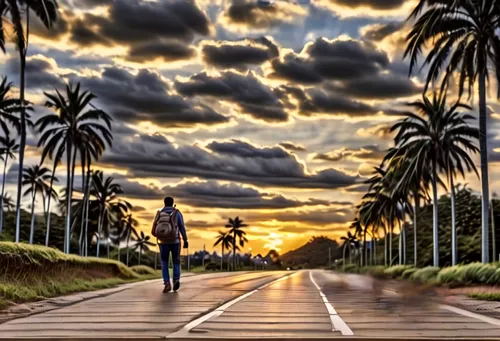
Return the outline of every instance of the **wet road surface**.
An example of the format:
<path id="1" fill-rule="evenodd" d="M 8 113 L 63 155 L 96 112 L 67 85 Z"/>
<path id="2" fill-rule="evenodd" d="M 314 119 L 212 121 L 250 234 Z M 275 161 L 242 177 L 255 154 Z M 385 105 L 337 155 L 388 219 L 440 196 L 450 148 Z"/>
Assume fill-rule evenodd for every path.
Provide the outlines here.
<path id="1" fill-rule="evenodd" d="M 36 338 L 65 339 L 82 338 L 93 339 L 120 338 L 143 339 L 153 338 L 190 339 L 213 338 L 217 339 L 248 338 L 261 340 L 279 338 L 360 338 L 405 339 L 409 338 L 456 339 L 500 339 L 500 320 L 485 317 L 432 301 L 426 297 L 415 295 L 412 300 L 402 301 L 398 293 L 391 288 L 384 288 L 380 297 L 374 294 L 371 280 L 361 276 L 339 275 L 330 272 L 314 271 L 294 272 L 261 272 L 222 274 L 207 274 L 184 278 L 180 292 L 163 294 L 161 281 L 136 286 L 117 293 L 28 317 L 15 320 L 0 325 L 0 338 Z"/>

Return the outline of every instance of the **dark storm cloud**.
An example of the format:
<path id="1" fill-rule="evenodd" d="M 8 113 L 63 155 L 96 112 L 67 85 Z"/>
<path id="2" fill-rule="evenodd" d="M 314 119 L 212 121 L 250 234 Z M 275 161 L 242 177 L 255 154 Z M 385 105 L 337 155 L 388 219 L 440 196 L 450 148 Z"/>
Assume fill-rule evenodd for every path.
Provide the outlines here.
<path id="1" fill-rule="evenodd" d="M 247 209 L 280 209 L 310 206 L 329 206 L 336 203 L 332 203 L 326 200 L 314 199 L 310 199 L 306 201 L 302 201 L 287 198 L 279 194 L 261 192 L 253 188 L 246 187 L 236 184 L 221 184 L 216 181 L 196 182 L 188 182 L 173 186 L 166 186 L 160 189 L 152 185 L 146 186 L 130 180 L 123 176 L 119 175 L 114 175 L 115 179 L 119 182 L 123 189 L 126 197 L 141 199 L 155 199 L 160 200 L 165 196 L 170 196 L 174 197 L 176 201 L 189 206 L 211 208 L 215 207 L 222 208 Z"/>
<path id="2" fill-rule="evenodd" d="M 302 151 L 306 151 L 306 149 L 304 146 L 290 142 L 283 142 L 279 145 L 286 149 L 290 151 L 300 152 Z"/>
<path id="3" fill-rule="evenodd" d="M 290 155 L 286 151 L 281 148 L 277 147 L 267 148 L 268 147 L 260 148 L 255 146 L 247 142 L 242 141 L 234 139 L 230 141 L 222 141 L 224 142 L 214 141 L 207 145 L 207 148 L 219 154 L 223 154 L 236 156 L 244 158 L 264 158 L 268 159 L 283 158 L 288 158 Z"/>
<path id="4" fill-rule="evenodd" d="M 68 32 L 70 27 L 67 16 L 64 12 L 60 11 L 57 19 L 49 30 L 36 15 L 30 15 L 30 33 L 40 37 L 51 39 L 55 39 L 60 37 Z"/>
<path id="5" fill-rule="evenodd" d="M 217 76 L 211 76 L 204 72 L 191 76 L 187 81 L 175 81 L 175 88 L 180 94 L 191 97 L 198 96 L 206 96 L 229 101 L 239 106 L 242 112 L 252 116 L 257 119 L 269 122 L 283 122 L 288 120 L 288 115 L 281 102 L 276 96 L 273 91 L 261 82 L 254 74 L 250 73 L 245 75 L 230 71 L 226 71 Z"/>
<path id="6" fill-rule="evenodd" d="M 220 184 L 215 181 L 211 181 L 202 183 L 196 182 L 189 182 L 173 187 L 166 187 L 161 190 L 168 194 L 178 199 L 184 204 L 196 207 L 212 207 L 242 209 L 279 209 L 321 205 L 325 206 L 329 206 L 330 202 L 323 200 L 311 199 L 307 201 L 301 201 L 287 198 L 278 194 L 263 193 L 255 189 L 233 184 Z"/>
<path id="7" fill-rule="evenodd" d="M 281 212 L 263 213 L 255 214 L 249 213 L 245 215 L 246 220 L 251 221 L 258 221 L 275 220 L 279 222 L 288 222 L 286 223 L 297 222 L 313 225 L 317 225 L 319 228 L 326 225 L 333 224 L 346 223 L 353 220 L 354 210 L 351 208 L 342 208 L 338 209 L 334 208 L 327 208 L 329 209 L 312 210 L 314 211 L 306 210 L 297 210 L 286 212 Z M 290 226 L 280 228 L 280 231 L 289 232 L 293 232 L 296 227 Z"/>
<path id="8" fill-rule="evenodd" d="M 351 96 L 358 98 L 369 99 L 388 99 L 412 96 L 413 95 L 422 93 L 422 87 L 418 86 L 405 76 L 387 73 L 374 76 L 350 80 L 342 83 L 330 84 L 326 87 L 330 91 Z"/>
<path id="9" fill-rule="evenodd" d="M 270 187 L 307 188 L 341 188 L 354 184 L 358 179 L 335 169 L 326 169 L 316 173 L 309 173 L 302 164 L 291 154 L 284 157 L 271 158 L 259 156 L 258 153 L 244 156 L 233 154 L 220 154 L 216 152 L 209 152 L 205 148 L 195 145 L 186 145 L 178 147 L 168 143 L 160 144 L 153 144 L 142 141 L 139 136 L 125 141 L 116 141 L 111 149 L 103 158 L 102 162 L 112 166 L 123 168 L 129 170 L 131 176 L 148 177 L 152 176 L 167 177 L 197 177 L 216 180 L 224 180 Z"/>
<path id="10" fill-rule="evenodd" d="M 348 159 L 352 159 L 360 161 L 379 161 L 383 159 L 385 155 L 385 151 L 381 150 L 378 145 L 369 145 L 356 149 L 344 148 L 326 153 L 318 153 L 314 155 L 313 159 L 316 160 L 327 161 L 331 161 L 335 162 L 344 160 Z"/>
<path id="11" fill-rule="evenodd" d="M 190 42 L 197 34 L 206 36 L 210 33 L 211 25 L 207 16 L 196 4 L 194 0 L 184 0 L 152 2 L 133 0 L 116 0 L 111 3 L 109 10 L 109 16 L 105 17 L 87 14 L 85 18 L 88 27 L 95 27 L 95 32 L 109 40 L 117 43 L 128 44 L 140 43 L 145 41 L 164 38 L 181 40 Z"/>
<path id="12" fill-rule="evenodd" d="M 272 63 L 273 71 L 270 75 L 271 78 L 278 78 L 295 82 L 307 84 L 321 83 L 325 80 L 349 80 L 376 74 L 385 68 L 389 65 L 389 59 L 386 53 L 377 49 L 375 46 L 370 43 L 354 40 L 349 40 L 345 41 L 337 40 L 330 41 L 323 38 L 319 38 L 313 42 L 306 45 L 300 55 L 292 53 L 287 55 L 282 59 L 275 59 Z"/>
<path id="13" fill-rule="evenodd" d="M 380 24 L 376 24 L 368 26 L 363 32 L 362 38 L 368 40 L 377 42 L 381 41 L 388 36 L 398 31 L 403 27 L 403 23 L 397 22 L 391 22 L 393 23 Z"/>
<path id="14" fill-rule="evenodd" d="M 161 126 L 176 127 L 184 127 L 199 124 L 213 125 L 228 122 L 228 118 L 216 112 L 208 106 L 188 101 L 182 97 L 173 93 L 169 88 L 167 83 L 162 80 L 158 74 L 143 69 L 136 75 L 131 74 L 124 70 L 117 68 L 106 68 L 101 77 L 81 79 L 85 87 L 89 88 L 98 96 L 98 100 L 105 105 L 116 119 L 136 123 L 142 121 L 150 121 Z"/>
<path id="15" fill-rule="evenodd" d="M 352 8 L 365 7 L 369 7 L 373 9 L 382 10 L 390 10 L 400 8 L 407 0 L 330 0 L 330 2 L 340 5 Z"/>
<path id="16" fill-rule="evenodd" d="M 230 68 L 245 69 L 250 65 L 259 65 L 275 57 L 279 56 L 279 49 L 272 41 L 264 37 L 257 39 L 248 39 L 233 42 L 227 41 L 209 42 L 203 46 L 202 50 L 203 58 L 206 64 L 225 69 Z"/>
<path id="17" fill-rule="evenodd" d="M 127 58 L 128 60 L 136 62 L 151 61 L 158 59 L 162 60 L 166 62 L 171 61 L 175 61 L 189 59 L 196 55 L 196 50 L 192 47 L 175 40 L 171 41 L 163 41 L 152 41 L 137 45 L 133 45 L 129 51 Z"/>
<path id="18" fill-rule="evenodd" d="M 111 46 L 111 41 L 107 39 L 99 33 L 95 32 L 89 28 L 83 20 L 77 19 L 72 23 L 71 32 L 71 40 L 79 45 L 84 46 L 91 46 L 96 44 L 103 45 L 107 47 Z"/>
<path id="19" fill-rule="evenodd" d="M 287 22 L 300 15 L 301 9 L 296 5 L 290 2 L 278 1 L 269 6 L 259 5 L 258 1 L 254 0 L 232 0 L 231 4 L 223 14 L 227 21 L 231 24 L 243 26 L 250 28 L 259 29 L 267 28 Z"/>
<path id="20" fill-rule="evenodd" d="M 296 108 L 298 114 L 305 116 L 323 115 L 342 116 L 360 117 L 374 114 L 378 112 L 377 109 L 367 104 L 351 99 L 347 96 L 341 96 L 329 91 L 322 90 L 321 88 L 315 88 L 303 90 L 295 87 L 284 86 L 279 89 L 279 91 L 292 97 L 298 104 Z"/>
<path id="21" fill-rule="evenodd" d="M 35 57 L 28 59 L 26 63 L 26 86 L 31 89 L 50 89 L 59 88 L 64 85 L 64 80 L 53 72 L 51 64 L 45 59 L 35 56 Z M 20 70 L 20 64 L 17 58 L 12 58 L 7 61 L 7 72 L 14 74 L 19 74 Z"/>

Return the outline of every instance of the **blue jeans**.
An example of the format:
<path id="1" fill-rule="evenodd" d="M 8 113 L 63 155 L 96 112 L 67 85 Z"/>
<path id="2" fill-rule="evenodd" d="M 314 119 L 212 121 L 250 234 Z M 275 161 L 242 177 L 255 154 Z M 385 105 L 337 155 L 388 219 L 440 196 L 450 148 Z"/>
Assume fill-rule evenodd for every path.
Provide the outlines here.
<path id="1" fill-rule="evenodd" d="M 169 283 L 170 279 L 169 270 L 169 263 L 170 253 L 172 254 L 173 270 L 173 278 L 174 282 L 180 280 L 181 270 L 181 263 L 180 259 L 181 243 L 176 243 L 174 244 L 159 244 L 160 250 L 160 254 L 162 269 L 162 273 L 163 279 L 165 284 Z"/>

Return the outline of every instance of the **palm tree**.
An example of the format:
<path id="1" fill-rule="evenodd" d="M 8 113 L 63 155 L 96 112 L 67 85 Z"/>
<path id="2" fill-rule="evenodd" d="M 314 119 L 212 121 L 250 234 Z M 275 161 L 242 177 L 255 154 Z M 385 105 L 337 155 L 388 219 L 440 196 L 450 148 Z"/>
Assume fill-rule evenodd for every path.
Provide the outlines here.
<path id="1" fill-rule="evenodd" d="M 245 224 L 237 216 L 234 220 L 231 218 L 228 219 L 228 223 L 224 226 L 230 229 L 228 233 L 233 235 L 233 240 L 233 270 L 237 269 L 236 268 L 236 261 L 237 241 L 241 247 L 244 247 L 244 243 L 249 241 L 245 238 L 246 232 L 242 228 L 249 226 Z"/>
<path id="2" fill-rule="evenodd" d="M 465 106 L 458 102 L 448 109 L 446 102 L 446 95 L 434 93 L 431 99 L 423 95 L 423 100 L 408 104 L 418 112 L 418 114 L 409 113 L 403 114 L 407 117 L 392 126 L 392 131 L 399 130 L 395 140 L 397 151 L 394 156 L 403 155 L 410 156 L 411 160 L 396 188 L 409 188 L 412 180 L 419 177 L 425 171 L 430 170 L 433 196 L 433 240 L 434 248 L 433 252 L 434 266 L 439 266 L 438 215 L 438 199 L 437 186 L 440 182 L 445 189 L 446 185 L 439 179 L 439 173 L 443 171 L 447 172 L 452 161 L 462 173 L 464 163 L 467 169 L 475 169 L 473 162 L 467 151 L 476 152 L 477 148 L 472 141 L 478 137 L 478 130 L 467 125 L 467 121 L 473 118 L 469 115 L 463 115 L 457 112 L 457 109 Z"/>
<path id="3" fill-rule="evenodd" d="M 54 0 L 1 0 L 0 7 L 2 18 L 1 23 L 5 17 L 12 24 L 16 48 L 19 54 L 20 62 L 20 141 L 18 183 L 16 217 L 16 234 L 15 241 L 19 242 L 20 236 L 22 183 L 24 160 L 24 155 L 26 144 L 26 130 L 27 122 L 25 94 L 25 79 L 26 59 L 29 42 L 29 35 L 30 13 L 33 12 L 49 30 L 57 17 L 57 2 Z M 3 25 L 0 24 L 0 47 L 5 53 L 5 34 Z M 23 22 L 23 12 L 25 13 L 26 21 L 25 28 Z"/>
<path id="4" fill-rule="evenodd" d="M 124 193 L 120 185 L 114 182 L 114 178 L 110 177 L 104 178 L 103 171 L 97 171 L 92 176 L 92 185 L 93 187 L 89 193 L 96 198 L 99 207 L 98 226 L 98 240 L 97 257 L 99 257 L 99 251 L 100 241 L 103 236 L 107 238 L 110 236 L 109 229 L 113 222 L 117 220 L 116 215 L 124 215 L 131 208 L 130 204 L 119 199 L 119 195 Z M 108 253 L 109 258 L 109 243 L 107 243 Z"/>
<path id="5" fill-rule="evenodd" d="M 213 246 L 215 247 L 219 245 L 220 244 L 222 248 L 221 255 L 221 272 L 223 269 L 223 263 L 224 251 L 225 249 L 229 251 L 234 243 L 233 236 L 229 233 L 224 232 L 219 230 L 218 235 L 216 241 Z"/>
<path id="6" fill-rule="evenodd" d="M 10 213 L 11 212 L 15 209 L 15 205 L 12 198 L 8 195 L 6 195 L 1 198 L 3 203 L 2 210 L 5 209 Z"/>
<path id="7" fill-rule="evenodd" d="M 347 247 L 349 251 L 349 263 L 352 264 L 352 260 L 351 259 L 352 255 L 352 251 L 351 247 L 355 247 L 359 246 L 359 242 L 356 236 L 349 231 L 348 230 L 347 236 L 342 236 L 340 239 L 344 241 L 343 246 L 343 266 L 345 270 L 345 252 Z"/>
<path id="8" fill-rule="evenodd" d="M 147 251 L 149 250 L 149 246 L 155 246 L 155 244 L 150 241 L 150 236 L 141 231 L 140 236 L 136 242 L 135 246 L 134 247 L 135 250 L 139 249 L 139 253 L 138 264 L 139 266 L 141 263 L 141 256 L 143 252 L 143 251 Z"/>
<path id="9" fill-rule="evenodd" d="M 34 211 L 36 198 L 37 194 L 42 194 L 42 195 L 48 191 L 49 186 L 47 182 L 50 178 L 50 172 L 48 168 L 42 167 L 36 165 L 29 168 L 24 169 L 23 174 L 23 181 L 22 183 L 23 187 L 28 187 L 23 195 L 26 196 L 31 195 L 31 224 L 29 242 L 31 244 L 33 244 L 34 233 L 35 223 L 35 215 Z"/>
<path id="10" fill-rule="evenodd" d="M 125 229 L 123 233 L 124 233 L 126 242 L 126 251 L 127 249 L 126 264 L 128 267 L 129 263 L 129 257 L 130 249 L 129 247 L 130 239 L 136 237 L 134 238 L 138 239 L 140 238 L 137 231 L 138 221 L 133 218 L 131 214 L 130 214 L 125 217 L 124 224 Z"/>
<path id="11" fill-rule="evenodd" d="M 16 114 L 21 111 L 21 102 L 17 99 L 8 97 L 12 89 L 12 83 L 8 83 L 6 77 L 3 77 L 0 83 L 0 126 L 7 137 L 11 134 L 11 129 L 9 129 L 9 125 L 13 127 L 18 133 L 20 130 L 20 123 L 19 119 Z M 0 27 L 0 34 L 2 31 Z"/>
<path id="12" fill-rule="evenodd" d="M 500 39 L 498 33 L 500 18 L 500 7 L 497 1 L 485 0 L 446 0 L 420 0 L 410 17 L 417 19 L 407 39 L 408 45 L 404 57 L 411 57 L 410 70 L 411 74 L 424 47 L 431 46 L 430 52 L 424 62 L 429 68 L 427 79 L 427 85 L 435 82 L 443 73 L 442 88 L 446 87 L 452 77 L 458 73 L 459 96 L 463 95 L 466 86 L 470 97 L 476 83 L 478 83 L 479 101 L 479 119 L 481 164 L 482 198 L 482 262 L 486 264 L 489 260 L 489 244 L 488 240 L 489 218 L 489 202 L 487 128 L 486 82 L 490 75 L 489 66 L 496 70 L 492 73 L 500 85 Z"/>
<path id="13" fill-rule="evenodd" d="M 50 114 L 40 118 L 36 124 L 40 132 L 42 132 L 38 145 L 45 146 L 42 155 L 42 161 L 48 155 L 56 154 L 55 163 L 65 152 L 66 156 L 67 178 L 67 188 L 65 252 L 69 254 L 69 244 L 71 229 L 71 204 L 73 188 L 76 154 L 83 149 L 82 145 L 87 144 L 90 152 L 97 157 L 105 147 L 106 143 L 111 145 L 112 141 L 111 128 L 111 118 L 103 111 L 95 108 L 91 103 L 96 97 L 88 91 L 80 91 L 80 83 L 75 86 L 66 85 L 66 98 L 57 89 L 55 95 L 44 93 L 48 99 L 46 106 L 55 110 L 57 114 Z M 100 124 L 101 119 L 105 124 Z"/>
<path id="14" fill-rule="evenodd" d="M 0 201 L 0 234 L 3 230 L 3 225 L 4 221 L 3 210 L 4 203 L 3 202 L 5 194 L 6 171 L 9 158 L 10 159 L 15 159 L 15 154 L 19 147 L 15 139 L 11 139 L 8 134 L 4 137 L 0 135 L 0 155 L 4 163 L 3 172 L 2 187 Z"/>
<path id="15" fill-rule="evenodd" d="M 361 266 L 366 265 L 367 265 L 367 250 L 366 246 L 367 234 L 367 227 L 363 228 L 363 227 L 358 217 L 356 217 L 353 221 L 350 226 L 351 227 L 349 228 L 354 230 L 354 236 L 363 238 L 363 255 L 360 259 Z"/>

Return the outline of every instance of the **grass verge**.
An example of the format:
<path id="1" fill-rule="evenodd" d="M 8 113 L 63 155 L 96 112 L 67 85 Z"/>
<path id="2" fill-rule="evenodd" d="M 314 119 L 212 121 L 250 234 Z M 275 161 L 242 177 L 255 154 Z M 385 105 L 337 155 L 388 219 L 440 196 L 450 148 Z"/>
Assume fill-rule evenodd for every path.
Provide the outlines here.
<path id="1" fill-rule="evenodd" d="M 138 272 L 117 261 L 106 259 L 68 255 L 54 249 L 41 246 L 0 242 L 0 309 L 4 309 L 12 304 L 35 301 L 82 291 L 91 291 L 113 287 L 122 284 L 160 277 L 160 273 L 147 267 L 140 267 Z"/>
<path id="2" fill-rule="evenodd" d="M 490 301 L 496 301 L 500 302 L 500 293 L 473 293 L 468 295 L 471 298 L 479 300 Z"/>

